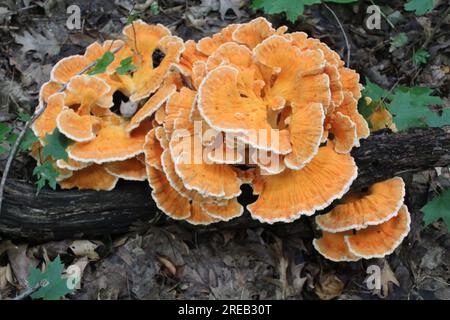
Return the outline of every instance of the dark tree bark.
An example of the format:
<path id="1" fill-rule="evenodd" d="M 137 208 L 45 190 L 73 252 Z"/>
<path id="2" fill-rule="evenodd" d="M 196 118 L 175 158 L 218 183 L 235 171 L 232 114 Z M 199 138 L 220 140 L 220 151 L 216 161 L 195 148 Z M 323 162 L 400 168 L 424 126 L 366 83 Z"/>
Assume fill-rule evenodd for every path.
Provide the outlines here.
<path id="1" fill-rule="evenodd" d="M 159 211 L 150 196 L 150 189 L 147 183 L 138 183 L 122 182 L 115 190 L 108 192 L 66 190 L 62 191 L 43 190 L 35 197 L 35 186 L 26 182 L 12 179 L 7 184 L 5 191 L 5 202 L 3 211 L 0 215 L 0 234 L 9 238 L 26 239 L 36 241 L 80 237 L 96 237 L 108 234 L 116 234 L 140 229 L 157 220 Z M 376 182 L 398 175 L 415 172 L 433 167 L 450 165 L 450 132 L 440 128 L 428 128 L 426 129 L 413 129 L 405 133 L 393 134 L 385 130 L 372 135 L 361 143 L 361 147 L 355 149 L 352 153 L 356 160 L 360 173 L 352 186 L 352 191 L 367 187 Z M 205 229 L 250 227 L 260 225 L 259 222 L 251 220 L 247 215 L 227 223 L 219 223 Z M 249 189 L 244 191 L 240 201 L 246 205 L 252 197 Z"/>

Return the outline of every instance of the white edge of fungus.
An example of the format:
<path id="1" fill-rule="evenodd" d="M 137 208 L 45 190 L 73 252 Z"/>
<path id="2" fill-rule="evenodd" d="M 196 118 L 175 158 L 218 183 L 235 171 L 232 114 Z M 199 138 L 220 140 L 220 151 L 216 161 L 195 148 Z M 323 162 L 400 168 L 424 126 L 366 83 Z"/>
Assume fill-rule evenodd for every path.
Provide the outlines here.
<path id="1" fill-rule="evenodd" d="M 53 67 L 50 73 L 50 81 L 55 82 L 59 84 L 63 84 L 66 82 L 59 81 L 55 79 L 55 70 L 62 64 L 66 61 L 72 59 L 74 59 L 74 57 L 85 59 L 87 59 L 82 55 L 76 54 L 78 55 L 72 55 L 64 58 L 58 61 Z"/>
<path id="2" fill-rule="evenodd" d="M 302 161 L 300 161 L 298 165 L 295 164 L 290 161 L 289 158 L 284 158 L 284 162 L 287 168 L 294 170 L 299 170 L 306 166 L 314 157 L 318 152 L 321 144 L 324 131 L 323 127 L 325 119 L 325 114 L 323 105 L 319 103 L 312 103 L 308 105 L 308 107 L 312 104 L 318 104 L 320 105 L 321 113 L 321 132 L 320 137 L 315 146 L 313 151 L 308 158 L 307 158 Z"/>
<path id="3" fill-rule="evenodd" d="M 319 239 L 313 239 L 312 243 L 315 250 L 319 252 L 322 256 L 331 261 L 336 262 L 353 262 L 357 261 L 361 259 L 359 256 L 355 256 L 355 259 L 350 258 L 352 257 L 344 256 L 340 259 L 336 259 L 330 256 L 320 248 L 320 247 L 317 243 Z"/>
<path id="4" fill-rule="evenodd" d="M 239 211 L 239 212 L 228 217 L 224 217 L 213 213 L 209 211 L 205 208 L 203 207 L 204 203 L 201 203 L 200 205 L 203 210 L 210 216 L 221 221 L 227 222 L 242 215 L 244 211 L 244 208 L 242 204 L 238 203 L 240 208 Z"/>
<path id="5" fill-rule="evenodd" d="M 298 219 L 303 215 L 310 216 L 314 214 L 315 212 L 326 208 L 335 200 L 340 198 L 347 193 L 354 180 L 355 180 L 358 174 L 358 169 L 354 160 L 352 156 L 351 158 L 354 169 L 354 173 L 348 181 L 344 186 L 341 191 L 334 195 L 322 204 L 314 206 L 311 210 L 307 211 L 300 211 L 292 215 L 288 218 L 284 218 L 266 219 L 253 213 L 250 207 L 251 204 L 247 205 L 247 209 L 250 213 L 253 218 L 263 223 L 273 224 L 279 222 L 290 223 Z"/>
<path id="6" fill-rule="evenodd" d="M 125 131 L 129 133 L 135 129 L 138 128 L 142 121 L 149 117 L 150 117 L 176 92 L 176 86 L 174 85 L 169 85 L 171 86 L 171 90 L 170 90 L 168 95 L 162 99 L 161 99 L 151 108 L 145 113 L 143 114 L 137 119 L 132 118 L 130 122 L 127 126 L 125 130 Z M 152 98 L 150 96 L 149 100 Z"/>
<path id="7" fill-rule="evenodd" d="M 90 136 L 89 136 L 85 138 L 76 137 L 65 130 L 61 124 L 61 118 L 62 112 L 60 112 L 57 117 L 56 120 L 56 124 L 59 131 L 68 138 L 76 142 L 87 142 L 92 140 L 96 138 L 96 136 L 92 130 L 91 129 Z M 64 111 L 66 110 L 61 110 Z"/>
<path id="8" fill-rule="evenodd" d="M 351 236 L 345 236 L 344 239 L 347 245 L 350 252 L 356 256 L 366 259 L 378 258 L 382 258 L 393 253 L 398 246 L 402 243 L 404 239 L 408 234 L 410 230 L 410 227 L 411 219 L 409 211 L 406 205 L 404 205 L 406 213 L 406 229 L 404 233 L 400 235 L 400 237 L 395 241 L 390 249 L 384 253 L 371 255 L 364 255 L 357 253 L 351 245 L 349 240 Z"/>
<path id="9" fill-rule="evenodd" d="M 405 192 L 405 184 L 402 178 L 398 177 L 395 177 L 391 179 L 399 179 L 402 183 L 402 195 L 399 199 L 394 210 L 385 217 L 377 220 L 368 221 L 363 224 L 355 224 L 340 228 L 330 228 L 323 226 L 319 220 L 319 217 L 325 216 L 323 215 L 317 216 L 315 219 L 316 224 L 323 230 L 331 233 L 335 233 L 342 232 L 354 229 L 359 230 L 364 229 L 370 226 L 378 225 L 388 221 L 397 215 L 404 202 Z"/>

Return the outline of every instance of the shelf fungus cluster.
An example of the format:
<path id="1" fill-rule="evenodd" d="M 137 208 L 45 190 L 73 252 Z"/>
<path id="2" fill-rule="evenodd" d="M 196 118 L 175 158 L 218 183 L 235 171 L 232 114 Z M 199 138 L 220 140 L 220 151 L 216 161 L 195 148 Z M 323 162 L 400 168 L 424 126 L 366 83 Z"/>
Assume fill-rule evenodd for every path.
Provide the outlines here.
<path id="1" fill-rule="evenodd" d="M 393 252 L 408 233 L 410 229 L 410 215 L 407 208 L 404 204 L 405 186 L 402 178 L 394 178 L 372 185 L 366 193 L 350 193 L 343 198 L 340 204 L 327 213 L 316 217 L 316 223 L 322 230 L 322 238 L 312 240 L 314 247 L 324 256 L 333 261 L 356 261 L 360 259 L 380 258 Z"/>
<path id="2" fill-rule="evenodd" d="M 119 178 L 130 180 L 147 180 L 152 190 L 151 196 L 161 210 L 174 219 L 185 220 L 193 224 L 208 224 L 232 219 L 243 214 L 244 208 L 238 201 L 243 184 L 249 185 L 258 199 L 246 207 L 254 219 L 269 223 L 290 222 L 304 215 L 312 215 L 346 194 L 357 175 L 357 166 L 349 152 L 370 134 L 368 125 L 356 108 L 362 92 L 358 74 L 345 66 L 339 55 L 323 43 L 300 32 L 288 33 L 286 27 L 275 28 L 262 17 L 246 23 L 229 25 L 218 33 L 195 42 L 191 40 L 184 42 L 162 26 L 136 21 L 124 29 L 124 39 L 91 44 L 84 54 L 65 58 L 56 64 L 51 74 L 51 80 L 42 87 L 40 94 L 41 105 L 47 107 L 32 128 L 44 146 L 45 137 L 56 129 L 72 141 L 67 148 L 68 159 L 54 161 L 60 172 L 60 187 L 111 191 Z M 317 223 L 324 230 L 323 237 L 314 243 L 318 251 L 332 260 L 354 260 L 391 252 L 407 232 L 409 221 L 407 209 L 403 205 L 404 187 L 401 179 L 393 179 L 373 186 L 366 195 L 349 195 L 329 213 L 318 218 Z M 112 61 L 103 72 L 89 76 L 89 66 L 110 50 L 116 50 Z M 131 59 L 134 67 L 126 72 L 117 72 L 126 59 Z M 372 251 L 363 250 L 375 246 Z"/>

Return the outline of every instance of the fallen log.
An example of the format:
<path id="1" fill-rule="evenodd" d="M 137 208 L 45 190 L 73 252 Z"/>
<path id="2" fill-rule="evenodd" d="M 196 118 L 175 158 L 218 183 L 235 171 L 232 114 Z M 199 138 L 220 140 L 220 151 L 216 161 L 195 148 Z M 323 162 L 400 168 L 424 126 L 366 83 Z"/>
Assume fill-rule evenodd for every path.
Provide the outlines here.
<path id="1" fill-rule="evenodd" d="M 3 212 L 0 213 L 0 233 L 2 237 L 40 241 L 56 239 L 86 237 L 98 237 L 103 235 L 123 233 L 141 228 L 156 220 L 160 213 L 150 196 L 150 189 L 147 183 L 122 182 L 117 188 L 109 192 L 66 190 L 42 190 L 38 196 L 35 195 L 35 186 L 25 181 L 10 179 L 6 186 Z M 412 129 L 407 132 L 394 134 L 384 130 L 371 135 L 368 139 L 361 142 L 361 146 L 351 151 L 359 167 L 359 174 L 352 186 L 352 190 L 359 190 L 379 181 L 398 175 L 415 172 L 429 168 L 450 165 L 450 131 L 437 128 L 428 128 L 424 129 Z M 226 223 L 222 223 L 202 228 L 235 228 L 262 225 L 258 222 L 250 219 L 247 212 L 244 216 Z M 244 191 L 240 199 L 241 203 L 249 203 L 253 197 L 249 189 Z"/>

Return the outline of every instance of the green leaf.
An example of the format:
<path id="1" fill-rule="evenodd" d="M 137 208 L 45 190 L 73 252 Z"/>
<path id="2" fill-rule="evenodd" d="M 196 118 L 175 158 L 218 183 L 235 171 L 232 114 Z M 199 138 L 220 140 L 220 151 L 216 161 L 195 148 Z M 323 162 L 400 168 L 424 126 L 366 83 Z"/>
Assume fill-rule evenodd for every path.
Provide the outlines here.
<path id="1" fill-rule="evenodd" d="M 31 129 L 28 129 L 23 138 L 19 146 L 19 152 L 28 151 L 29 151 L 34 143 L 38 141 L 38 139 L 34 133 Z"/>
<path id="2" fill-rule="evenodd" d="M 356 2 L 359 0 L 324 0 L 327 2 L 337 3 L 342 4 L 346 4 Z"/>
<path id="3" fill-rule="evenodd" d="M 433 9 L 434 5 L 434 1 L 432 0 L 411 0 L 403 6 L 406 11 L 415 11 L 415 15 L 419 16 L 431 11 Z"/>
<path id="4" fill-rule="evenodd" d="M 130 14 L 127 18 L 126 26 L 127 25 L 128 25 L 132 23 L 133 22 L 138 19 L 138 15 L 136 14 Z"/>
<path id="5" fill-rule="evenodd" d="M 53 161 L 46 161 L 40 165 L 36 166 L 33 171 L 33 176 L 37 176 L 37 183 L 36 181 L 37 189 L 37 194 L 39 193 L 44 186 L 45 186 L 47 182 L 49 186 L 54 190 L 56 189 L 56 185 L 57 183 L 56 179 L 59 175 L 58 171 L 57 171 L 52 162 Z"/>
<path id="6" fill-rule="evenodd" d="M 400 33 L 396 36 L 392 38 L 391 39 L 389 52 L 392 52 L 397 49 L 402 47 L 408 43 L 408 38 L 406 34 L 407 33 L 401 32 L 403 33 Z"/>
<path id="7" fill-rule="evenodd" d="M 159 12 L 159 6 L 157 2 L 152 2 L 150 6 L 150 11 L 151 11 L 153 15 L 157 15 Z"/>
<path id="8" fill-rule="evenodd" d="M 43 148 L 42 154 L 44 159 L 50 156 L 55 160 L 61 159 L 66 160 L 68 159 L 68 155 L 66 151 L 67 146 L 70 144 L 70 140 L 65 136 L 59 132 L 58 128 L 55 128 L 52 134 L 46 134 L 45 138 L 46 144 Z"/>
<path id="9" fill-rule="evenodd" d="M 0 149 L 0 154 L 3 154 L 7 149 L 2 146 L 1 145 L 2 144 L 6 142 L 10 143 L 9 142 L 9 138 L 13 135 L 11 134 L 12 128 L 3 123 L 0 123 Z"/>
<path id="10" fill-rule="evenodd" d="M 449 232 L 450 232 L 450 189 L 448 189 L 436 196 L 421 209 L 424 214 L 424 221 L 426 225 L 434 222 L 441 218 L 445 223 Z"/>
<path id="11" fill-rule="evenodd" d="M 415 65 L 425 64 L 430 56 L 430 55 L 425 49 L 421 48 L 415 52 L 413 56 L 413 61 Z"/>
<path id="12" fill-rule="evenodd" d="M 60 259 L 59 254 L 53 261 L 49 262 L 44 272 L 42 272 L 36 268 L 32 268 L 28 279 L 28 283 L 30 287 L 34 287 L 41 283 L 45 284 L 41 288 L 31 295 L 32 299 L 54 300 L 58 300 L 68 294 L 73 292 L 73 289 L 69 289 L 67 283 L 67 279 L 63 278 L 62 275 L 64 268 L 64 266 Z"/>
<path id="13" fill-rule="evenodd" d="M 31 116 L 28 114 L 24 112 L 19 112 L 18 115 L 19 120 L 23 122 L 29 122 L 27 121 L 31 120 Z"/>
<path id="14" fill-rule="evenodd" d="M 101 73 L 104 73 L 109 65 L 113 62 L 114 58 L 114 54 L 112 52 L 108 51 L 103 54 L 103 56 L 96 60 L 96 63 L 94 67 L 87 72 L 88 75 L 93 75 Z"/>
<path id="15" fill-rule="evenodd" d="M 433 112 L 433 114 L 429 116 L 426 120 L 426 124 L 430 127 L 440 127 L 448 125 L 450 125 L 450 109 L 444 109 L 441 116 L 440 116 Z"/>
<path id="16" fill-rule="evenodd" d="M 422 87 L 413 87 L 409 88 L 405 87 L 400 87 L 395 90 L 390 103 L 387 104 L 388 109 L 393 115 L 395 124 L 400 131 L 412 127 L 422 127 L 427 126 L 427 121 L 436 121 L 437 115 L 427 107 L 430 105 L 439 105 L 444 102 L 439 97 L 431 96 L 431 89 Z"/>
<path id="17" fill-rule="evenodd" d="M 132 62 L 132 56 L 130 56 L 120 61 L 120 66 L 116 68 L 116 72 L 120 75 L 123 75 L 129 72 L 132 72 L 136 70 L 137 68 Z"/>
<path id="18" fill-rule="evenodd" d="M 303 14 L 305 5 L 319 4 L 322 0 L 295 0 L 297 1 L 289 0 L 254 0 L 251 6 L 255 9 L 263 9 L 265 13 L 270 14 L 285 13 L 289 21 L 295 22 L 299 16 Z"/>
<path id="19" fill-rule="evenodd" d="M 12 130 L 12 128 L 5 124 L 4 123 L 0 123 L 0 143 L 6 142 L 5 141 L 9 135 Z"/>
<path id="20" fill-rule="evenodd" d="M 365 87 L 362 93 L 365 97 L 369 97 L 373 100 L 376 101 L 385 99 L 388 96 L 389 92 L 376 84 L 370 81 L 370 79 L 366 77 L 365 79 L 366 83 Z"/>

